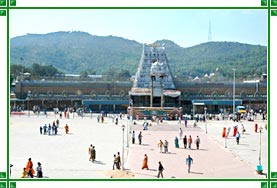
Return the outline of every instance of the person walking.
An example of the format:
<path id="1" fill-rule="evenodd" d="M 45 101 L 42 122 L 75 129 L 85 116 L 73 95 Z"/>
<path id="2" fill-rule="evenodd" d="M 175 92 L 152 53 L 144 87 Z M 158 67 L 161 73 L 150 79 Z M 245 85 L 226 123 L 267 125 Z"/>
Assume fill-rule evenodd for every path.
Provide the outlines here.
<path id="1" fill-rule="evenodd" d="M 98 114 L 97 117 L 97 121 L 99 124 L 100 120 L 100 114 Z"/>
<path id="2" fill-rule="evenodd" d="M 255 125 L 254 130 L 256 134 L 258 131 L 258 124 L 256 122 Z"/>
<path id="3" fill-rule="evenodd" d="M 148 163 L 148 157 L 145 153 L 142 167 L 142 169 L 143 169 L 147 168 L 145 169 L 149 170 Z"/>
<path id="4" fill-rule="evenodd" d="M 234 126 L 233 133 L 233 137 L 235 137 L 238 131 L 238 130 L 237 126 Z"/>
<path id="5" fill-rule="evenodd" d="M 164 145 L 164 152 L 167 153 L 168 153 L 168 142 L 169 141 L 165 140 Z"/>
<path id="6" fill-rule="evenodd" d="M 118 162 L 116 155 L 114 154 L 113 168 L 114 171 L 116 166 L 116 169 L 119 169 Z"/>
<path id="7" fill-rule="evenodd" d="M 96 153 L 95 146 L 92 146 L 91 153 L 92 162 L 94 162 L 96 157 Z"/>
<path id="8" fill-rule="evenodd" d="M 35 174 L 33 167 L 34 166 L 30 166 L 28 172 L 28 176 L 26 177 L 31 178 L 35 177 L 34 176 L 34 172 Z"/>
<path id="9" fill-rule="evenodd" d="M 142 142 L 142 133 L 141 130 L 138 136 L 139 144 L 140 146 Z"/>
<path id="10" fill-rule="evenodd" d="M 179 132 L 179 138 L 182 139 L 183 135 L 183 131 L 180 127 Z"/>
<path id="11" fill-rule="evenodd" d="M 57 119 L 56 122 L 57 128 L 59 128 L 59 119 Z"/>
<path id="12" fill-rule="evenodd" d="M 162 179 L 163 177 L 163 172 L 164 168 L 160 161 L 157 163 L 159 164 L 158 167 L 158 174 L 157 176 L 159 179 L 160 175 Z"/>
<path id="13" fill-rule="evenodd" d="M 162 141 L 160 140 L 158 144 L 158 146 L 160 149 L 160 153 L 162 153 L 162 149 L 164 145 Z"/>
<path id="14" fill-rule="evenodd" d="M 236 134 L 236 140 L 237 144 L 239 144 L 240 136 L 239 130 Z"/>
<path id="15" fill-rule="evenodd" d="M 55 124 L 55 122 L 52 126 L 52 135 L 53 135 L 57 134 L 55 132 L 55 126 L 56 128 Z"/>
<path id="16" fill-rule="evenodd" d="M 191 166 L 193 162 L 193 160 L 190 156 L 189 154 L 188 157 L 186 159 L 186 164 L 188 167 L 188 173 L 190 173 Z"/>
<path id="17" fill-rule="evenodd" d="M 49 122 L 48 129 L 47 130 L 49 136 L 51 133 L 51 129 L 52 129 L 50 124 Z"/>
<path id="18" fill-rule="evenodd" d="M 187 147 L 187 139 L 186 134 L 183 139 L 184 148 L 186 149 Z"/>
<path id="19" fill-rule="evenodd" d="M 65 129 L 65 133 L 68 134 L 69 132 L 69 127 L 66 123 Z"/>
<path id="20" fill-rule="evenodd" d="M 179 144 L 177 136 L 176 136 L 174 141 L 175 143 L 175 148 L 179 148 Z"/>
<path id="21" fill-rule="evenodd" d="M 26 166 L 26 170 L 28 173 L 29 176 L 30 171 L 33 176 L 35 173 L 34 169 L 31 167 L 33 167 L 33 163 L 31 159 L 32 158 L 29 158 Z"/>
<path id="22" fill-rule="evenodd" d="M 118 122 L 118 116 L 116 116 L 115 119 L 115 123 L 117 126 Z"/>
<path id="23" fill-rule="evenodd" d="M 188 148 L 191 149 L 192 139 L 191 134 L 188 139 Z"/>
<path id="24" fill-rule="evenodd" d="M 182 115 L 179 115 L 178 120 L 178 124 L 181 124 L 182 119 L 181 116 Z"/>
<path id="25" fill-rule="evenodd" d="M 135 144 L 135 131 L 133 131 L 132 134 L 132 144 Z"/>
<path id="26" fill-rule="evenodd" d="M 231 127 L 229 126 L 227 130 L 227 135 L 226 136 L 228 137 L 231 131 Z"/>
<path id="27" fill-rule="evenodd" d="M 46 123 L 43 127 L 43 134 L 46 135 L 47 133 L 47 127 Z"/>
<path id="28" fill-rule="evenodd" d="M 102 114 L 101 117 L 101 123 L 104 123 L 104 114 Z"/>
<path id="29" fill-rule="evenodd" d="M 55 135 L 57 135 L 58 130 L 58 126 L 55 126 L 54 133 L 55 131 Z"/>
<path id="30" fill-rule="evenodd" d="M 196 141 L 195 139 L 196 148 L 199 149 L 200 141 L 200 139 L 197 135 Z"/>
<path id="31" fill-rule="evenodd" d="M 187 127 L 187 118 L 185 116 L 184 123 L 185 127 Z"/>
<path id="32" fill-rule="evenodd" d="M 37 173 L 37 178 L 43 178 L 43 176 L 41 164 L 40 162 L 37 163 L 38 165 L 36 169 Z"/>
<path id="33" fill-rule="evenodd" d="M 91 144 L 88 149 L 88 153 L 90 157 L 89 156 L 89 161 L 93 160 L 92 159 L 92 153 L 91 152 L 92 148 L 92 144 Z"/>
<path id="34" fill-rule="evenodd" d="M 241 124 L 242 133 L 243 135 L 246 131 L 246 130 L 243 124 Z"/>
<path id="35" fill-rule="evenodd" d="M 41 125 L 40 128 L 40 133 L 42 136 L 43 129 Z"/>
<path id="36" fill-rule="evenodd" d="M 117 156 L 117 169 L 120 169 L 121 163 L 120 151 L 119 153 L 118 151 Z"/>
<path id="37" fill-rule="evenodd" d="M 226 127 L 224 127 L 222 133 L 222 137 L 225 138 L 226 136 Z"/>

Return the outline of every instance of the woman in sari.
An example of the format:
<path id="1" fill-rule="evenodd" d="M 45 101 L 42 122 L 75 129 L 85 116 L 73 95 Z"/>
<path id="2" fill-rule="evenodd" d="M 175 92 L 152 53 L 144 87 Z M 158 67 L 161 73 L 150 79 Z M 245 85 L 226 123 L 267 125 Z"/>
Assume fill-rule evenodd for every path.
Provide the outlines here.
<path id="1" fill-rule="evenodd" d="M 69 127 L 66 123 L 65 130 L 65 131 L 67 135 L 69 131 Z"/>
<path id="2" fill-rule="evenodd" d="M 143 162 L 142 169 L 143 169 L 147 168 L 145 169 L 149 170 L 148 165 L 148 156 L 145 154 Z"/>
<path id="3" fill-rule="evenodd" d="M 222 136 L 224 139 L 227 135 L 226 134 L 226 127 L 224 127 L 222 132 Z"/>
<path id="4" fill-rule="evenodd" d="M 29 158 L 26 166 L 26 170 L 28 173 L 31 169 L 32 176 L 33 174 L 34 176 L 35 172 L 33 168 L 33 164 L 31 158 Z"/>
<path id="5" fill-rule="evenodd" d="M 177 135 L 175 138 L 175 148 L 179 148 L 179 145 Z"/>

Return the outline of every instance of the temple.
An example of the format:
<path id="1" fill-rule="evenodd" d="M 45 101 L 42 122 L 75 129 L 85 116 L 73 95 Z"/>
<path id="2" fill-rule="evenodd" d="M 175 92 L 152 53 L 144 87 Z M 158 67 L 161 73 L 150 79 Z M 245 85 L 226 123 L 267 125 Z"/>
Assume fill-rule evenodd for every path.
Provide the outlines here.
<path id="1" fill-rule="evenodd" d="M 139 64 L 136 74 L 132 80 L 125 81 L 109 80 L 91 78 L 87 79 L 62 77 L 48 78 L 44 79 L 32 77 L 28 80 L 22 79 L 18 80 L 11 85 L 10 90 L 10 105 L 11 111 L 32 110 L 34 106 L 38 106 L 42 109 L 51 111 L 54 108 L 65 109 L 69 107 L 76 109 L 81 108 L 94 113 L 98 113 L 104 111 L 110 113 L 130 113 L 134 118 L 138 115 L 143 118 L 146 117 L 157 116 L 161 117 L 170 114 L 178 114 L 182 113 L 186 114 L 203 113 L 207 108 L 207 112 L 215 114 L 222 113 L 232 113 L 233 109 L 233 98 L 235 95 L 235 105 L 242 105 L 249 109 L 253 109 L 256 111 L 263 111 L 267 109 L 267 74 L 263 75 L 259 80 L 251 81 L 245 81 L 237 80 L 235 84 L 235 94 L 232 93 L 234 85 L 233 81 L 226 81 L 214 82 L 210 80 L 202 79 L 188 81 L 180 80 L 174 80 L 175 77 L 171 73 L 169 64 L 175 62 L 169 62 L 165 50 L 165 46 L 155 45 L 143 45 L 141 58 Z"/>
<path id="2" fill-rule="evenodd" d="M 156 44 L 148 45 L 144 44 L 141 57 L 140 62 L 133 84 L 133 86 L 129 92 L 129 95 L 132 100 L 134 106 L 139 107 L 171 107 L 180 106 L 179 103 L 180 102 L 179 97 L 181 92 L 176 89 L 174 81 L 169 65 L 167 57 L 165 51 L 165 45 L 161 46 Z"/>

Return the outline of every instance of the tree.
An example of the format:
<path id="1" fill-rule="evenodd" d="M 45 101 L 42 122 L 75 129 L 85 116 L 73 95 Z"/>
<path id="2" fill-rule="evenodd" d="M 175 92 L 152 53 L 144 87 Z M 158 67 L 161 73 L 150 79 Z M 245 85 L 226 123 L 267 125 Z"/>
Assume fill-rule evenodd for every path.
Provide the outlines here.
<path id="1" fill-rule="evenodd" d="M 88 72 L 86 71 L 81 71 L 80 73 L 80 77 L 83 78 L 87 78 L 88 76 Z"/>
<path id="2" fill-rule="evenodd" d="M 117 75 L 117 79 L 120 80 L 125 80 L 130 78 L 131 76 L 130 72 L 128 71 L 130 70 L 121 70 Z"/>
<path id="3" fill-rule="evenodd" d="M 47 66 L 36 64 L 38 63 L 34 63 L 32 66 L 32 75 L 37 76 L 42 76 L 40 77 L 47 76 L 56 76 L 54 75 L 61 73 L 54 67 L 52 66 L 54 65 L 45 65 Z"/>

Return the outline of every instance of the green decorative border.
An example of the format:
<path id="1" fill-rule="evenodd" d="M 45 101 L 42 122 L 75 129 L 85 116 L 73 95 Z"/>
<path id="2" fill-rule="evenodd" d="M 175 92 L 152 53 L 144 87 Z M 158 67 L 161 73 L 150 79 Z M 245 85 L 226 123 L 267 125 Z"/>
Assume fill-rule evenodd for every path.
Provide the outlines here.
<path id="1" fill-rule="evenodd" d="M 7 5 L 7 1 L 5 0 L 0 0 L 0 7 L 6 7 Z"/>
<path id="2" fill-rule="evenodd" d="M 277 9 L 275 10 L 271 10 L 271 16 L 277 16 Z"/>
<path id="3" fill-rule="evenodd" d="M 267 0 L 261 0 L 261 6 L 267 6 Z"/>
<path id="4" fill-rule="evenodd" d="M 16 0 L 10 0 L 10 6 L 16 6 Z"/>
<path id="5" fill-rule="evenodd" d="M 271 0 L 271 6 L 277 6 L 277 0 Z"/>
<path id="6" fill-rule="evenodd" d="M 7 187 L 7 183 L 5 182 L 0 182 L 0 188 L 6 188 Z"/>
<path id="7" fill-rule="evenodd" d="M 271 172 L 271 179 L 277 179 L 277 172 Z"/>
<path id="8" fill-rule="evenodd" d="M 261 188 L 267 188 L 267 186 L 268 182 L 261 182 Z"/>
<path id="9" fill-rule="evenodd" d="M 16 188 L 16 182 L 10 182 L 10 188 Z"/>
<path id="10" fill-rule="evenodd" d="M 271 182 L 271 188 L 277 188 L 277 182 Z"/>
<path id="11" fill-rule="evenodd" d="M 5 179 L 7 177 L 6 172 L 0 172 L 0 179 Z"/>
<path id="12" fill-rule="evenodd" d="M 6 16 L 8 14 L 5 12 L 8 12 L 4 9 L 0 9 L 0 16 Z"/>
<path id="13" fill-rule="evenodd" d="M 14 9 L 76 9 L 166 9 L 227 9 L 261 9 L 268 10 L 268 54 L 270 54 L 270 16 L 277 16 L 277 10 L 274 9 L 277 4 L 277 0 L 271 0 L 270 3 L 266 0 L 261 0 L 261 7 L 16 7 L 16 0 L 9 0 L 9 2 L 6 0 L 0 0 L 0 16 L 7 16 L 7 28 L 8 32 L 7 41 L 7 64 L 9 64 L 9 17 L 9 10 Z M 213 181 L 261 181 L 261 188 L 267 188 L 269 184 L 273 188 L 277 188 L 277 182 L 271 181 L 271 179 L 277 178 L 277 172 L 271 172 L 269 176 L 265 179 L 165 179 L 161 180 L 153 179 L 31 179 L 11 179 L 6 172 L 0 172 L 0 177 L 8 180 L 5 182 L 0 182 L 0 188 L 6 188 L 8 184 L 9 188 L 16 188 L 16 181 L 208 181 L 206 182 Z M 270 55 L 268 58 L 268 109 L 269 113 L 268 120 L 268 134 L 269 132 L 268 141 L 268 149 L 269 147 L 268 156 L 268 174 L 270 171 L 270 97 L 269 93 L 270 89 Z M 7 161 L 9 161 L 9 127 L 7 125 Z M 9 125 L 9 114 L 7 109 L 7 113 L 8 125 Z M 7 74 L 7 84 L 9 84 L 9 74 Z M 7 164 L 7 173 L 9 170 L 9 164 Z M 9 100 L 7 100 L 7 108 L 9 105 Z M 9 65 L 7 69 L 7 73 L 9 73 Z M 6 95 L 9 96 L 9 88 Z"/>

